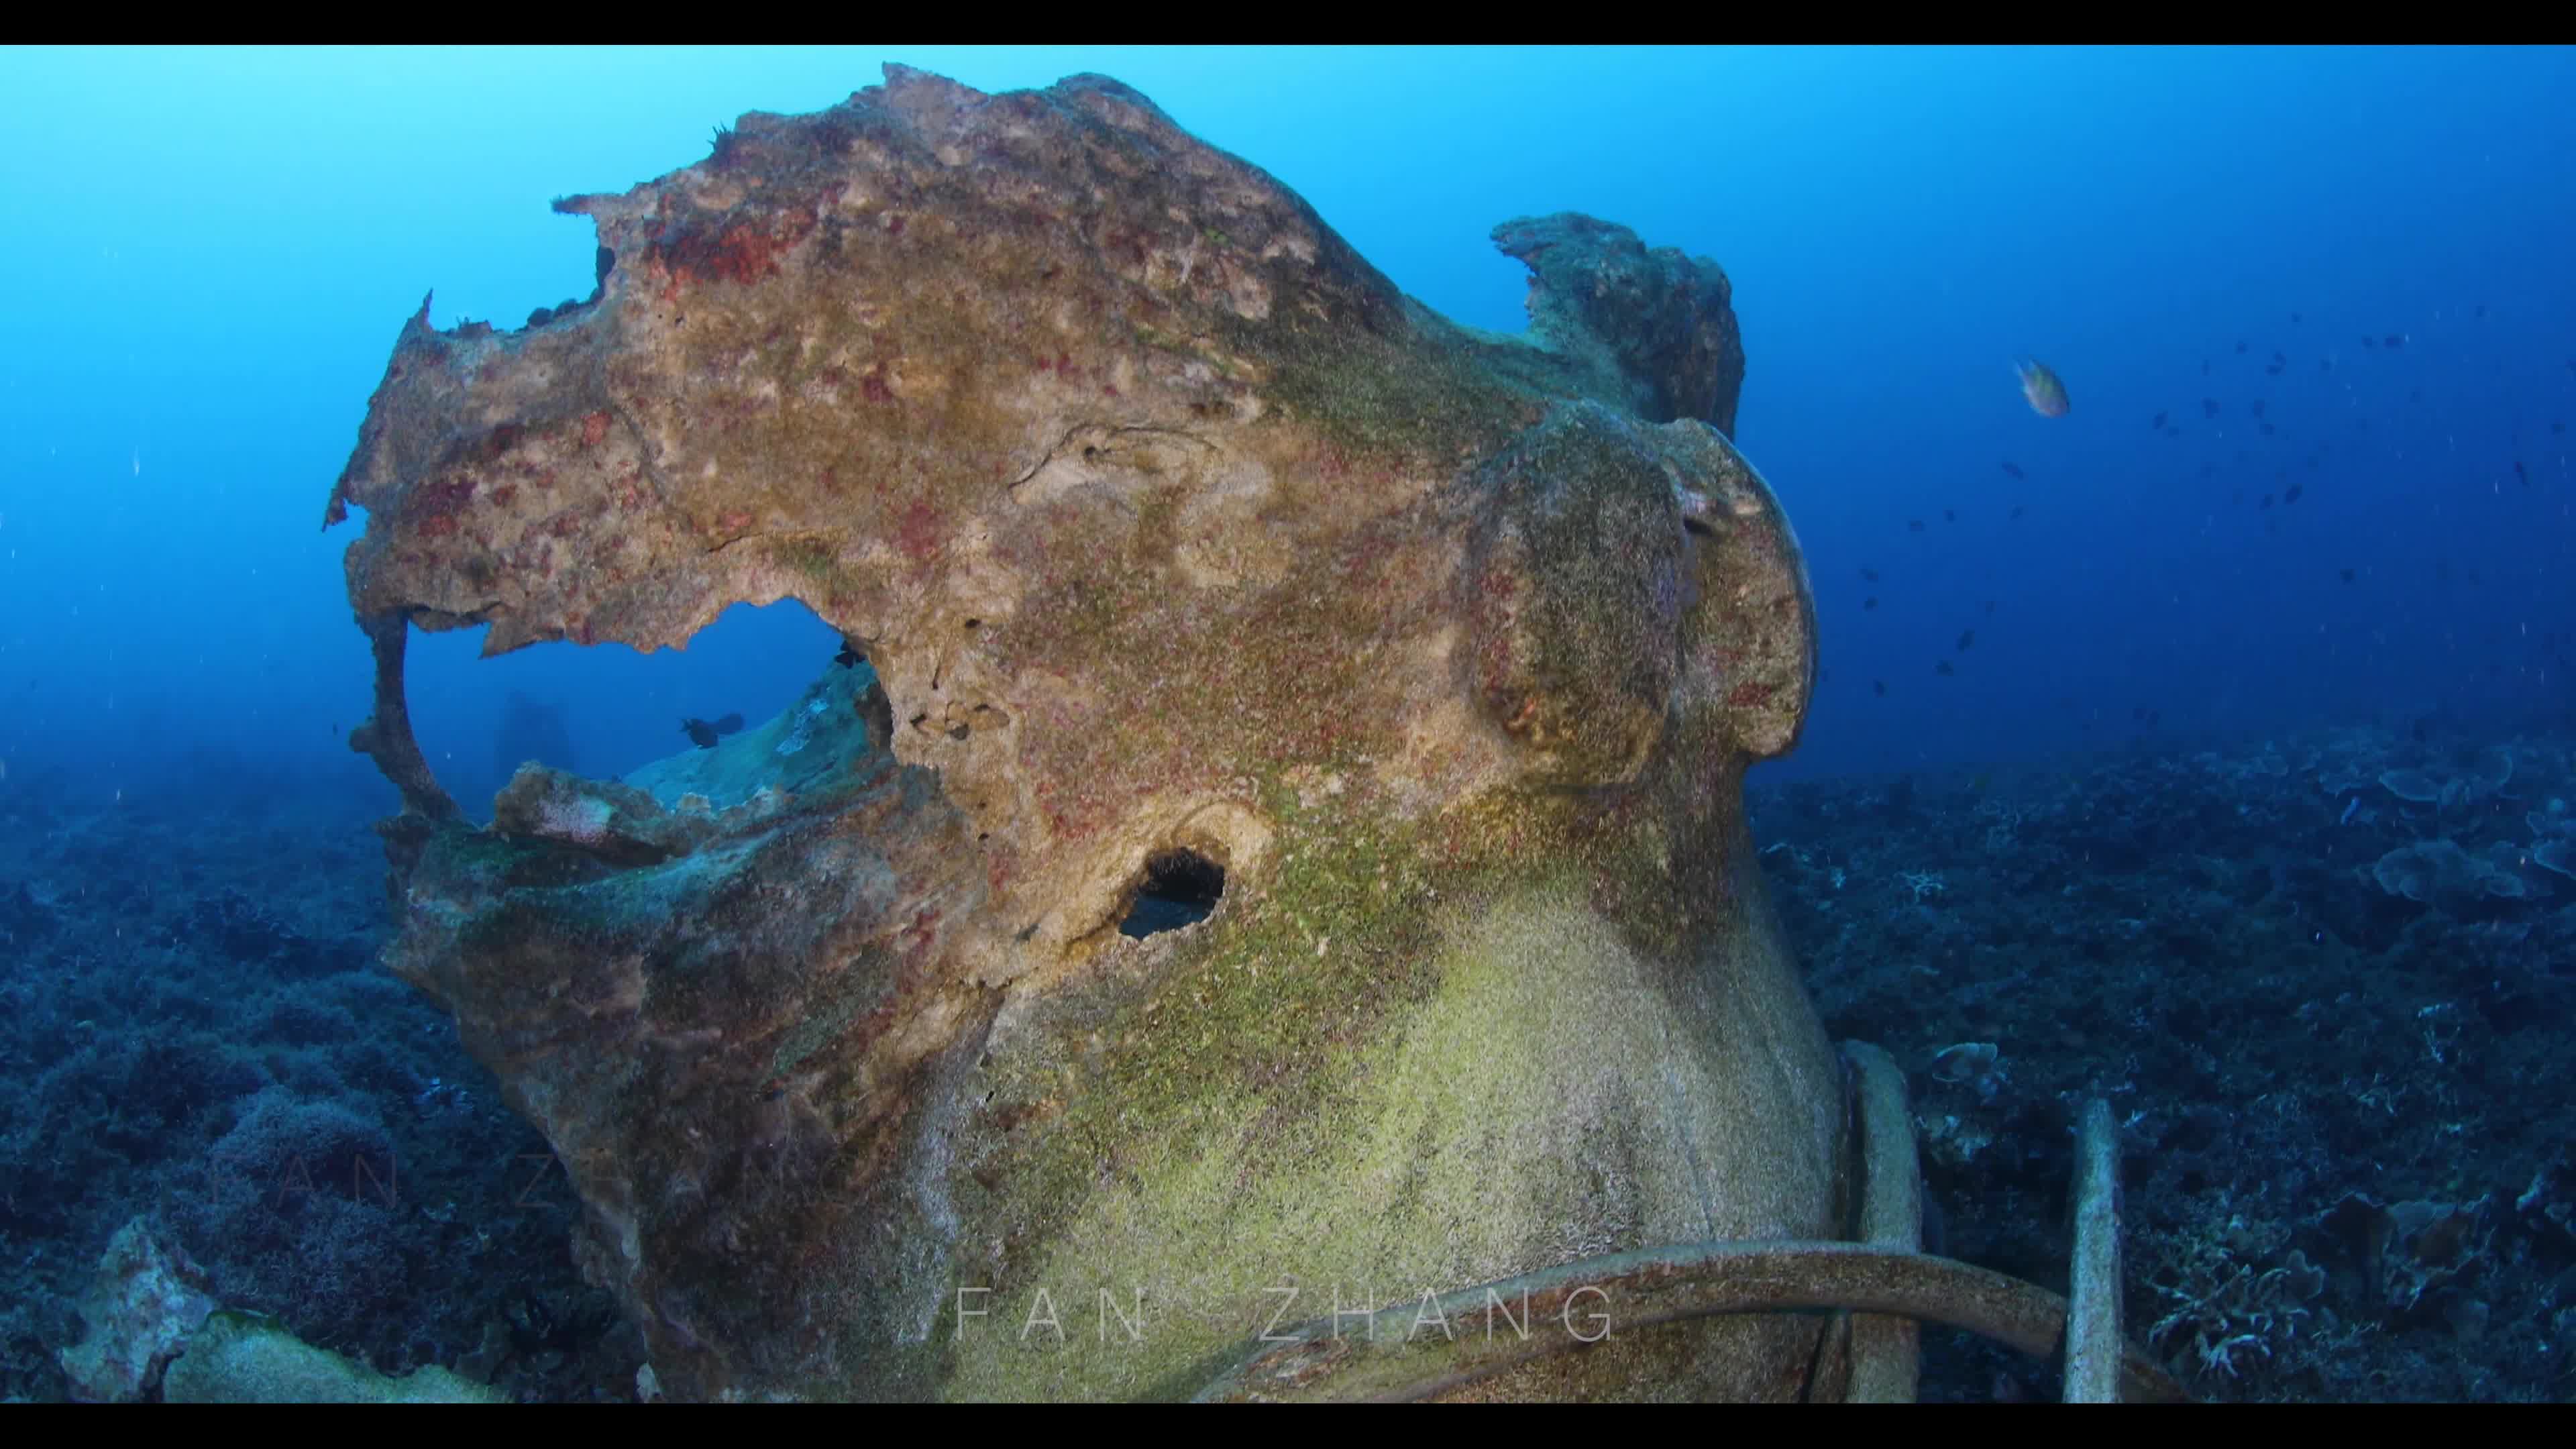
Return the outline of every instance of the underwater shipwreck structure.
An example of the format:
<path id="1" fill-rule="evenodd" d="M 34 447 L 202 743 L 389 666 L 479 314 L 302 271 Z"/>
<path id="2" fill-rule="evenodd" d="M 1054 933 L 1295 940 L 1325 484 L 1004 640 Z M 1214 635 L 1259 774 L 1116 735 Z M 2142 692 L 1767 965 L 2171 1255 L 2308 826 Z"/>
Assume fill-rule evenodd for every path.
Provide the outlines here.
<path id="1" fill-rule="evenodd" d="M 704 162 L 627 192 L 559 201 L 598 227 L 600 290 L 519 328 L 405 326 L 328 513 L 368 510 L 346 577 L 377 659 L 376 714 L 353 738 L 403 792 L 388 841 L 399 974 L 436 996 L 556 1152 L 585 1208 L 576 1251 L 639 1324 L 661 1389 L 681 1397 L 1910 1397 L 1915 1317 L 1964 1324 L 2070 1360 L 2070 1394 L 2168 1394 L 2171 1384 L 2119 1341 L 2108 1119 L 2092 1122 L 2075 1303 L 1917 1251 L 1916 1176 L 1901 1079 L 1882 1054 L 1827 1041 L 1768 910 L 1741 814 L 1742 771 L 1794 742 L 1815 676 L 1814 612 L 1782 510 L 1728 440 L 1744 362 L 1721 271 L 1579 215 L 1507 222 L 1494 241 L 1532 271 L 1528 339 L 1458 327 L 1402 295 L 1286 188 L 1103 77 L 997 96 L 894 67 L 883 85 L 810 117 L 745 116 Z M 620 783 L 525 766 L 476 829 L 433 778 L 406 725 L 406 632 L 488 623 L 491 652 L 549 640 L 678 646 L 730 605 L 796 597 L 866 660 L 831 668 L 789 713 Z M 1137 938 L 1120 924 L 1172 879 L 1213 900 L 1203 921 Z"/>

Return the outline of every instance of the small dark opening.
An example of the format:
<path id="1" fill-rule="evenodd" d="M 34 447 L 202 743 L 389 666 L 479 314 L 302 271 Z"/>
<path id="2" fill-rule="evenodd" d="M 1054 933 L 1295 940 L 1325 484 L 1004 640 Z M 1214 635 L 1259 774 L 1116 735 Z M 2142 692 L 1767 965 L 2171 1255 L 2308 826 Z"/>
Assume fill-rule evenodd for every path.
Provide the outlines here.
<path id="1" fill-rule="evenodd" d="M 1224 888 L 1224 868 L 1189 849 L 1176 849 L 1156 854 L 1147 862 L 1147 878 L 1119 929 L 1125 936 L 1142 938 L 1161 931 L 1177 929 L 1205 920 L 1214 911 Z"/>

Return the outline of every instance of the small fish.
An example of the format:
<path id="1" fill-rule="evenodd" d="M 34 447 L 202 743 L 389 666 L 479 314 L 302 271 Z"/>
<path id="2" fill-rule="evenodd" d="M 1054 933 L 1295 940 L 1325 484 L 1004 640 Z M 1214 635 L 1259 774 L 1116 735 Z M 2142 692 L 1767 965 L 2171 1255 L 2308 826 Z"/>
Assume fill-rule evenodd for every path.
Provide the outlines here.
<path id="1" fill-rule="evenodd" d="M 1950 508 L 1944 508 L 1943 513 L 1945 523 L 1955 524 L 1958 520 L 1957 510 Z"/>
<path id="2" fill-rule="evenodd" d="M 2266 435 L 2274 435 L 2277 431 L 2275 425 L 2267 420 L 2259 423 L 2259 431 Z"/>
<path id="3" fill-rule="evenodd" d="M 1875 583 L 1881 578 L 1877 570 L 1869 568 L 1864 568 L 1860 571 L 1864 581 Z"/>
<path id="4" fill-rule="evenodd" d="M 2294 483 L 2287 488 L 2283 495 L 2284 506 L 2294 504 L 2303 496 L 2304 484 Z"/>
<path id="5" fill-rule="evenodd" d="M 1989 599 L 1985 601 L 1983 606 L 1985 614 L 1989 616 L 1994 614 L 1998 606 L 1998 601 Z"/>
<path id="6" fill-rule="evenodd" d="M 2342 582 L 2349 585 L 2355 581 L 2356 569 L 2349 567 L 2339 569 L 2339 575 Z"/>
<path id="7" fill-rule="evenodd" d="M 2257 398 L 2250 402 L 2249 407 L 2252 414 L 2258 418 L 2264 416 L 2266 405 L 2265 399 Z"/>
<path id="8" fill-rule="evenodd" d="M 2298 324 L 2303 322 L 2303 315 L 2298 312 L 2294 312 L 2290 314 L 2290 323 Z"/>
<path id="9" fill-rule="evenodd" d="M 2201 371 L 2203 376 L 2208 376 L 2211 371 L 2211 364 L 2209 360 L 2204 359 L 2201 365 Z"/>
<path id="10" fill-rule="evenodd" d="M 2070 400 L 2062 382 L 2052 370 L 2035 360 L 2023 359 L 2015 364 L 2025 399 L 2033 410 L 2044 417 L 2063 417 L 2070 411 Z"/>
<path id="11" fill-rule="evenodd" d="M 2012 519 L 2017 519 L 2023 516 L 2025 509 L 2023 505 L 2015 504 L 2011 509 L 2008 516 Z"/>
<path id="12" fill-rule="evenodd" d="M 2369 336 L 2365 336 L 2360 339 L 2361 345 L 2367 348 L 2375 348 L 2377 345 L 2376 339 Z"/>
<path id="13" fill-rule="evenodd" d="M 1880 602 L 1875 596 L 1866 597 L 1862 606 L 1865 611 L 1875 610 Z"/>
<path id="14" fill-rule="evenodd" d="M 834 657 L 834 664 L 846 668 L 865 661 L 866 656 L 858 645 L 844 636 L 841 648 Z"/>
<path id="15" fill-rule="evenodd" d="M 2239 340 L 2235 345 L 2235 351 L 2237 355 L 2242 355 L 2246 354 L 2249 348 L 2248 342 L 2244 340 Z"/>
<path id="16" fill-rule="evenodd" d="M 2274 502 L 2274 495 L 2268 492 L 2261 496 L 2257 505 L 2258 511 L 2270 509 Z"/>
<path id="17" fill-rule="evenodd" d="M 1942 676 L 1954 676 L 1956 671 L 1949 660 L 1941 660 L 1935 664 L 1935 673 Z"/>
<path id="18" fill-rule="evenodd" d="M 2015 463 L 2010 461 L 2003 461 L 2001 465 L 2002 471 L 2009 476 L 2018 480 L 2026 478 L 2025 472 Z"/>
<path id="19" fill-rule="evenodd" d="M 2167 426 L 2169 413 L 2160 410 L 2153 418 L 2150 424 L 2151 430 L 2163 431 Z"/>
<path id="20" fill-rule="evenodd" d="M 2221 404 L 2214 398 L 2204 398 L 2202 405 L 2205 419 L 2215 419 L 2221 411 Z"/>
<path id="21" fill-rule="evenodd" d="M 2397 349 L 2402 347 L 2406 339 L 2403 334 L 2388 334 L 2382 340 L 2382 346 L 2389 349 Z"/>
<path id="22" fill-rule="evenodd" d="M 1886 682 L 1882 679 L 1873 679 L 1872 684 L 1874 694 L 1878 697 L 1885 697 L 1887 690 Z"/>
<path id="23" fill-rule="evenodd" d="M 1975 634 L 1973 629 L 1962 630 L 1956 645 L 1957 652 L 1965 652 L 1974 644 Z"/>
<path id="24" fill-rule="evenodd" d="M 695 718 L 683 718 L 679 729 L 698 747 L 704 749 L 714 748 L 720 737 L 740 731 L 745 723 L 740 713 L 731 713 L 713 723 Z"/>
<path id="25" fill-rule="evenodd" d="M 1918 533 L 1924 532 L 1925 527 L 1923 519 L 1908 519 L 1909 532 Z"/>
<path id="26" fill-rule="evenodd" d="M 2553 420 L 2550 424 L 2550 430 L 2552 434 L 2557 435 L 2564 434 L 2566 430 L 2565 422 Z"/>
<path id="27" fill-rule="evenodd" d="M 2487 314 L 2487 306 L 2483 303 L 2478 303 L 2474 309 L 2474 316 L 2483 319 Z"/>
<path id="28" fill-rule="evenodd" d="M 2522 485 L 2527 488 L 2530 482 L 2528 473 L 2525 464 L 2517 458 L 2512 465 L 2517 478 Z"/>

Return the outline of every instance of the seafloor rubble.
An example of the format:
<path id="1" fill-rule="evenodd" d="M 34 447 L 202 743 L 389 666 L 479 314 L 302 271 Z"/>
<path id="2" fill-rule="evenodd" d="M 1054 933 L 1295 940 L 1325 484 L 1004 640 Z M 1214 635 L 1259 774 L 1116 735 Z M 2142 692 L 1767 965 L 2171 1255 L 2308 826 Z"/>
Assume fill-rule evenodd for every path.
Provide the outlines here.
<path id="1" fill-rule="evenodd" d="M 1530 341 L 1474 334 L 1404 298 L 1285 188 L 1102 77 L 996 97 L 902 69 L 820 115 L 746 117 L 705 162 L 625 193 L 559 202 L 597 223 L 601 289 L 516 331 L 406 325 L 329 510 L 367 509 L 347 580 L 379 658 L 378 713 L 354 738 L 404 792 L 386 829 L 401 927 L 388 959 L 457 1014 L 466 1042 L 546 1136 L 584 1205 L 583 1262 L 640 1324 L 660 1386 L 679 1395 L 1103 1395 L 1187 1392 L 1268 1325 L 1455 1289 L 1612 1250 L 1735 1237 L 1830 1239 L 1848 1231 L 1842 1074 L 1772 928 L 1738 806 L 1742 768 L 1793 741 L 1813 679 L 1812 611 L 1797 550 L 1772 496 L 1726 440 L 1743 362 L 1720 271 L 1575 215 L 1507 222 L 1495 241 L 1532 269 Z M 491 651 L 551 640 L 675 647 L 730 605 L 793 596 L 863 653 L 782 719 L 716 743 L 699 788 L 522 770 L 485 831 L 467 827 L 410 740 L 400 686 L 406 630 L 488 624 Z M 1799 1393 L 1815 1323 L 1774 1317 L 1647 1329 L 1480 1387 L 1493 1393 Z M 1204 923 L 1136 941 L 1118 927 L 1164 876 L 1189 877 L 1219 897 Z"/>

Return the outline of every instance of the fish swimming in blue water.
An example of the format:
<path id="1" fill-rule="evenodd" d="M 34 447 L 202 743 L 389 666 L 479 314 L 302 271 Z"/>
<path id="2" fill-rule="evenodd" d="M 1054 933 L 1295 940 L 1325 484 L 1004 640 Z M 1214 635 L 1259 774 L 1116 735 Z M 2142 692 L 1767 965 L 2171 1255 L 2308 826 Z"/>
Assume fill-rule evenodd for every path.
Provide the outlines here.
<path id="1" fill-rule="evenodd" d="M 2061 381 L 2050 368 L 2034 360 L 2023 359 L 2015 364 L 2024 396 L 2034 411 L 2045 417 L 2063 417 L 2070 409 L 2069 397 Z"/>
<path id="2" fill-rule="evenodd" d="M 739 713 L 731 713 L 719 720 L 710 722 L 694 718 L 684 718 L 679 729 L 700 749 L 713 749 L 720 737 L 741 731 L 745 722 Z"/>

